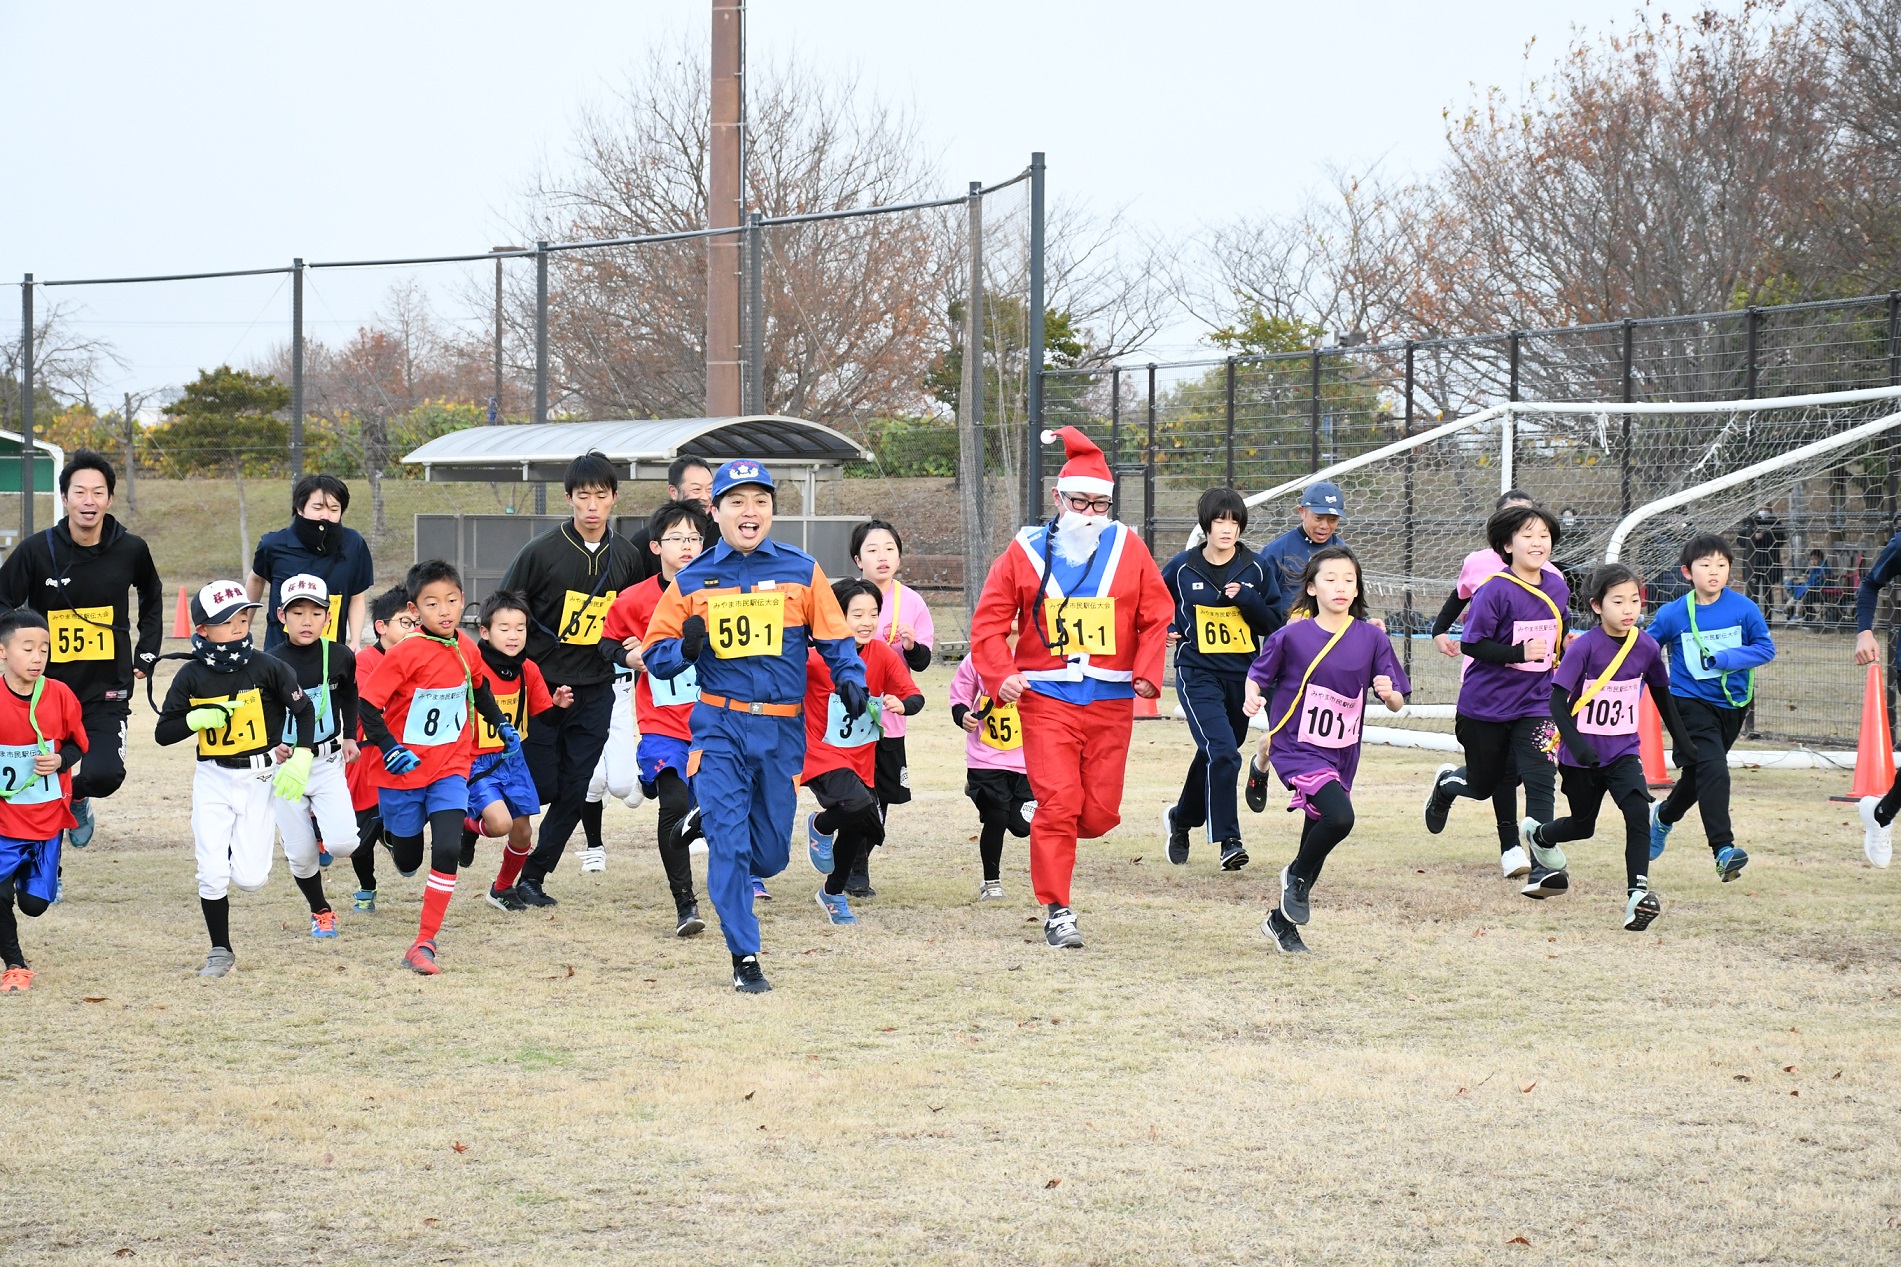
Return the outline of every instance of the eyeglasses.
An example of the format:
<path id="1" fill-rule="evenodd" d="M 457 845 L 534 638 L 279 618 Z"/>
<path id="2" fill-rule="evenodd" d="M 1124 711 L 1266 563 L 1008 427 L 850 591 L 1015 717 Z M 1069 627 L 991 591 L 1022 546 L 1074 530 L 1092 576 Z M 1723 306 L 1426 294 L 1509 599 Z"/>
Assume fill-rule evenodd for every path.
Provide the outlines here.
<path id="1" fill-rule="evenodd" d="M 1064 499 L 1071 509 L 1080 513 L 1085 512 L 1106 513 L 1111 510 L 1113 503 L 1111 498 L 1105 496 L 1092 498 L 1070 494 L 1064 494 Z"/>
<path id="2" fill-rule="evenodd" d="M 662 545 L 700 545 L 704 541 L 700 535 L 670 535 L 659 539 Z"/>

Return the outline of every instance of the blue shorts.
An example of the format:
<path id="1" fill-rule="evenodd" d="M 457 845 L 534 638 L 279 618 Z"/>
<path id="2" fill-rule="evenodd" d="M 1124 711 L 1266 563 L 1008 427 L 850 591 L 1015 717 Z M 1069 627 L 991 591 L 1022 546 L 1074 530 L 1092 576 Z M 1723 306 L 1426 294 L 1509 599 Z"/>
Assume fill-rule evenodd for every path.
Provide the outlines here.
<path id="1" fill-rule="evenodd" d="M 489 805 L 499 801 L 504 803 L 512 816 L 519 818 L 535 815 L 541 809 L 538 794 L 524 756 L 519 750 L 477 757 L 468 786 L 468 816 L 479 818 Z"/>
<path id="2" fill-rule="evenodd" d="M 637 761 L 638 777 L 647 796 L 654 795 L 653 789 L 661 772 L 670 768 L 684 781 L 691 783 L 687 771 L 689 745 L 687 741 L 672 736 L 660 735 L 642 735 L 637 746 Z"/>
<path id="3" fill-rule="evenodd" d="M 0 835 L 0 883 L 11 880 L 18 892 L 51 904 L 57 895 L 59 864 L 63 832 L 45 841 L 29 841 Z"/>
<path id="4" fill-rule="evenodd" d="M 469 788 L 467 778 L 450 774 L 421 788 L 409 789 L 378 788 L 379 806 L 385 833 L 391 837 L 410 837 L 423 835 L 429 815 L 441 810 L 453 809 L 459 814 L 466 815 L 469 802 Z"/>

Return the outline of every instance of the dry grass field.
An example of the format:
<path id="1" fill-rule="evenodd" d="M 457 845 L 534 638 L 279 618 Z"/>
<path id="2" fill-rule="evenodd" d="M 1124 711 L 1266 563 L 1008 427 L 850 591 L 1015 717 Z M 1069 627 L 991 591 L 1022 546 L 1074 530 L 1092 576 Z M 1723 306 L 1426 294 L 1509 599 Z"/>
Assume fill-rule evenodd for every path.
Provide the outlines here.
<path id="1" fill-rule="evenodd" d="M 1280 957 L 1256 930 L 1294 829 L 1277 807 L 1244 823 L 1256 864 L 1224 876 L 1200 841 L 1188 868 L 1168 867 L 1154 825 L 1191 749 L 1181 722 L 1138 726 L 1121 830 L 1083 848 L 1075 895 L 1088 949 L 1044 950 L 1020 841 L 1006 853 L 1007 904 L 977 906 L 975 828 L 938 668 L 925 677 L 934 706 L 912 730 L 916 803 L 900 811 L 856 930 L 823 925 L 801 853 L 764 910 L 769 996 L 736 997 L 716 933 L 679 943 L 651 839 L 655 811 L 609 807 L 610 870 L 584 879 L 571 858 L 551 880 L 556 911 L 507 917 L 479 901 L 497 860 L 489 845 L 449 911 L 439 979 L 399 971 L 422 888 L 384 868 L 381 911 L 316 944 L 282 860 L 263 894 L 233 896 L 237 973 L 206 983 L 188 824 L 189 753 L 154 748 L 140 707 L 128 787 L 101 810 L 97 844 L 67 858 L 67 901 L 22 931 L 40 977 L 29 995 L 0 998 L 0 1261 L 25 1264 L 166 1263 L 1876 1263 L 1901 1261 L 1900 875 L 1866 868 L 1835 775 L 1737 772 L 1742 840 L 1755 859 L 1741 884 L 1717 885 L 1696 823 L 1683 826 L 1653 874 L 1665 915 L 1647 935 L 1622 933 L 1618 842 L 1576 845 L 1571 894 L 1537 905 L 1500 880 L 1487 809 L 1461 802 L 1446 836 L 1424 836 L 1417 804 L 1433 755 L 1372 750 L 1361 774 L 1359 827 L 1316 889 L 1309 957 Z M 348 867 L 328 872 L 332 900 L 348 896 Z"/>

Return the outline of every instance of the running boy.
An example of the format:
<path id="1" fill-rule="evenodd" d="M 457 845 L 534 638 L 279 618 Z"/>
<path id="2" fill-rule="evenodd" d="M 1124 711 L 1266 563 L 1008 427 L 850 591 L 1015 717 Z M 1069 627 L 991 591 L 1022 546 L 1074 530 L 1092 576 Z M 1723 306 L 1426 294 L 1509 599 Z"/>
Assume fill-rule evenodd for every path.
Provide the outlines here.
<path id="1" fill-rule="evenodd" d="M 756 994 L 771 989 L 758 964 L 759 934 L 749 877 L 777 875 L 786 866 L 796 806 L 795 781 L 803 765 L 807 735 L 801 722 L 807 650 L 815 645 L 830 669 L 845 719 L 859 718 L 868 706 L 862 663 L 822 570 L 805 552 L 770 539 L 775 494 L 772 476 L 755 460 L 725 462 L 716 473 L 711 491 L 721 542 L 682 568 L 656 609 L 642 656 L 648 674 L 668 683 L 690 667 L 696 670 L 700 693 L 692 712 L 687 771 L 703 811 L 708 857 L 707 883 L 733 962 L 734 989 Z"/>
<path id="2" fill-rule="evenodd" d="M 469 734 L 473 713 L 493 727 L 508 751 L 520 750 L 519 735 L 497 706 L 478 647 L 457 627 L 465 601 L 459 572 L 445 561 L 431 560 L 412 565 L 404 582 L 419 629 L 392 649 L 359 699 L 359 713 L 367 739 L 381 750 L 386 775 L 379 791 L 380 813 L 395 865 L 402 875 L 412 875 L 422 865 L 425 825 L 430 833 L 430 873 L 426 882 L 418 935 L 401 964 L 422 975 L 438 974 L 436 938 L 453 892 L 461 851 L 461 835 L 468 806 L 473 744 Z"/>
<path id="3" fill-rule="evenodd" d="M 1265 566 L 1240 539 L 1249 519 L 1245 501 L 1233 488 L 1212 488 L 1200 496 L 1196 512 L 1205 543 L 1173 556 L 1161 573 L 1175 607 L 1169 640 L 1175 647 L 1177 692 L 1197 747 L 1177 802 L 1163 810 L 1163 826 L 1169 863 L 1183 866 L 1189 859 L 1191 829 L 1206 825 L 1209 842 L 1218 844 L 1222 870 L 1237 871 L 1250 861 L 1241 839 L 1237 803 L 1240 750 L 1248 731 L 1244 686 L 1260 641 L 1280 627 L 1281 617 L 1269 598 L 1278 591 Z"/>
<path id="4" fill-rule="evenodd" d="M 659 680 L 644 671 L 642 651 L 655 610 L 682 568 L 699 556 L 713 525 L 697 501 L 678 500 L 665 503 L 654 512 L 643 535 L 659 570 L 620 594 L 608 613 L 600 647 L 611 662 L 637 672 L 629 714 L 638 723 L 637 768 L 643 794 L 658 803 L 658 849 L 676 910 L 676 937 L 695 936 L 705 928 L 694 892 L 689 843 L 697 833 L 693 791 L 687 773 L 691 713 L 699 694 L 696 670 L 690 665 L 670 681 Z"/>
<path id="5" fill-rule="evenodd" d="M 1734 547 L 1723 536 L 1698 532 L 1680 553 L 1680 570 L 1693 587 L 1690 593 L 1663 606 L 1649 625 L 1649 636 L 1669 650 L 1669 683 L 1688 743 L 1677 748 L 1684 769 L 1663 803 L 1651 811 L 1649 850 L 1652 860 L 1664 852 L 1670 830 L 1697 804 L 1721 881 L 1732 882 L 1748 863 L 1747 852 L 1735 846 L 1729 808 L 1730 781 L 1727 753 L 1742 732 L 1745 711 L 1753 698 L 1755 668 L 1772 660 L 1776 651 L 1763 613 L 1751 599 L 1728 589 Z M 1867 827 L 1870 811 L 1864 803 L 1863 822 Z"/>
<path id="6" fill-rule="evenodd" d="M 313 762 L 303 796 L 293 800 L 276 799 L 273 808 L 287 863 L 294 879 L 310 906 L 312 938 L 336 938 L 336 917 L 324 894 L 319 857 L 318 833 L 333 856 L 352 857 L 361 844 L 345 766 L 358 760 L 356 659 L 348 647 L 323 636 L 332 614 L 327 582 L 308 572 L 283 579 L 277 590 L 284 607 L 276 614 L 285 639 L 267 653 L 287 665 L 314 709 Z M 288 741 L 278 745 L 275 756 L 281 761 L 291 756 Z"/>
<path id="7" fill-rule="evenodd" d="M 872 519 L 854 528 L 850 552 L 862 579 L 875 585 L 881 596 L 876 635 L 900 653 L 909 671 L 917 674 L 930 666 L 935 639 L 933 618 L 920 595 L 897 580 L 903 557 L 902 539 L 895 527 L 882 519 Z M 907 720 L 903 713 L 884 715 L 876 748 L 876 778 L 874 786 L 882 816 L 888 818 L 888 806 L 911 801 L 910 777 L 905 742 Z M 855 897 L 875 896 L 868 877 L 868 852 L 862 855 L 845 881 L 845 893 Z"/>
<path id="8" fill-rule="evenodd" d="M 507 838 L 498 877 L 485 893 L 489 904 L 514 913 L 528 908 L 512 889 L 533 847 L 531 823 L 540 806 L 534 782 L 518 745 L 510 747 L 496 726 L 482 720 L 476 728 L 474 756 L 469 777 L 468 819 L 464 823 L 459 866 L 473 866 L 477 835 Z M 480 651 L 497 705 L 507 723 L 522 737 L 529 733 L 531 717 L 539 722 L 554 708 L 569 708 L 573 701 L 572 689 L 564 684 L 551 693 L 537 665 L 525 655 L 530 617 L 525 598 L 511 591 L 498 589 L 485 600 L 479 613 Z"/>
<path id="9" fill-rule="evenodd" d="M 826 878 L 815 898 L 832 925 L 856 924 L 845 889 L 853 864 L 885 838 L 884 811 L 873 790 L 876 746 L 884 719 L 917 713 L 925 703 L 901 657 L 877 633 L 882 595 L 870 581 L 844 579 L 831 586 L 857 647 L 872 704 L 861 716 L 849 717 L 832 689 L 832 678 L 816 649 L 808 651 L 805 708 L 807 746 L 801 782 L 812 791 L 822 810 L 806 819 L 809 861 Z"/>
<path id="10" fill-rule="evenodd" d="M 1351 832 L 1355 819 L 1350 794 L 1360 755 L 1362 721 L 1367 691 L 1371 690 L 1391 712 L 1401 710 L 1411 686 L 1385 632 L 1368 622 L 1357 557 L 1345 546 L 1323 546 L 1310 556 L 1289 609 L 1287 625 L 1269 637 L 1245 679 L 1243 711 L 1251 718 L 1268 702 L 1263 688 L 1276 683 L 1293 686 L 1284 708 L 1277 699 L 1270 732 L 1272 769 L 1295 795 L 1289 809 L 1302 809 L 1305 819 L 1297 857 L 1281 872 L 1279 903 L 1262 923 L 1262 931 L 1284 953 L 1307 953 L 1298 929 L 1309 921 L 1309 894 L 1330 852 Z"/>
<path id="11" fill-rule="evenodd" d="M 1639 700 L 1647 685 L 1680 754 L 1693 751 L 1670 693 L 1661 649 L 1651 636 L 1636 629 L 1643 605 L 1640 577 L 1621 563 L 1601 566 L 1590 580 L 1590 602 L 1601 623 L 1572 643 L 1554 676 L 1550 701 L 1552 718 L 1563 740 L 1557 755 L 1570 816 L 1541 824 L 1527 817 L 1521 828 L 1529 849 L 1592 838 L 1602 799 L 1607 793 L 1624 817 L 1627 896 L 1623 927 L 1641 933 L 1661 914 L 1661 906 L 1647 879 L 1651 802 L 1639 749 Z"/>
<path id="12" fill-rule="evenodd" d="M 275 845 L 272 793 L 287 800 L 301 800 L 314 760 L 315 710 L 286 663 L 274 657 L 255 654 L 250 636 L 252 613 L 262 605 L 247 598 L 242 583 L 221 579 L 202 587 L 190 603 L 194 629 L 191 658 L 174 677 L 154 729 L 157 743 L 168 746 L 195 735 L 198 743 L 191 816 L 196 855 L 198 890 L 211 948 L 199 976 L 220 979 L 236 965 L 229 929 L 229 886 L 255 893 L 267 882 Z M 281 763 L 275 755 L 280 737 L 289 737 L 294 751 Z"/>
<path id="13" fill-rule="evenodd" d="M 358 846 L 351 858 L 359 886 L 352 902 L 357 913 L 374 913 L 376 899 L 375 846 L 383 837 L 378 796 L 384 773 L 381 750 L 365 742 L 359 717 L 355 732 L 359 753 L 358 760 L 345 767 L 358 829 Z M 375 598 L 369 606 L 374 641 L 355 655 L 359 699 L 389 651 L 417 628 L 414 618 L 409 612 L 406 588 L 398 584 Z"/>
<path id="14" fill-rule="evenodd" d="M 966 795 L 978 809 L 981 825 L 980 854 L 983 876 L 979 892 L 979 901 L 1001 900 L 1004 896 L 999 873 L 1005 832 L 1020 838 L 1028 837 L 1036 805 L 1025 771 L 1021 717 L 1015 705 L 998 703 L 981 694 L 980 680 L 971 657 L 966 655 L 955 672 L 948 695 L 953 720 L 966 734 Z"/>
<path id="15" fill-rule="evenodd" d="M 68 685 L 44 675 L 51 651 L 51 637 L 45 616 L 21 607 L 0 616 L 0 674 L 7 688 L 0 700 L 0 822 L 0 993 L 28 991 L 34 976 L 22 951 L 13 908 L 30 917 L 42 915 L 57 898 L 59 858 L 64 832 L 73 826 L 71 770 L 88 748 L 79 699 Z"/>

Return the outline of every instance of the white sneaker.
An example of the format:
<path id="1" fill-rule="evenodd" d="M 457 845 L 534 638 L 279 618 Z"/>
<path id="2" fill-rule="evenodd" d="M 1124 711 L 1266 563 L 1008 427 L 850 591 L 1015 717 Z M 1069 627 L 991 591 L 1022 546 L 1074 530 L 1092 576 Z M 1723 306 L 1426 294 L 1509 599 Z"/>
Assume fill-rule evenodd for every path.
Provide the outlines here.
<path id="1" fill-rule="evenodd" d="M 1870 863 L 1877 868 L 1885 868 L 1890 865 L 1892 850 L 1892 825 L 1882 825 L 1876 819 L 1875 810 L 1880 801 L 1877 797 L 1868 796 L 1860 799 L 1858 803 L 1859 814 L 1864 828 L 1864 852 Z"/>
<path id="2" fill-rule="evenodd" d="M 1523 845 L 1516 845 L 1500 854 L 1500 862 L 1504 878 L 1511 879 L 1528 875 L 1531 869 L 1530 857 Z"/>
<path id="3" fill-rule="evenodd" d="M 586 848 L 582 852 L 581 870 L 583 874 L 595 873 L 605 872 L 606 858 L 604 847 L 595 846 Z"/>
<path id="4" fill-rule="evenodd" d="M 980 901 L 1002 900 L 1005 896 L 1000 880 L 984 880 L 981 884 L 979 896 Z"/>
<path id="5" fill-rule="evenodd" d="M 621 798 L 628 809 L 633 810 L 639 809 L 646 799 L 640 784 L 636 782 L 631 792 L 626 797 Z"/>

